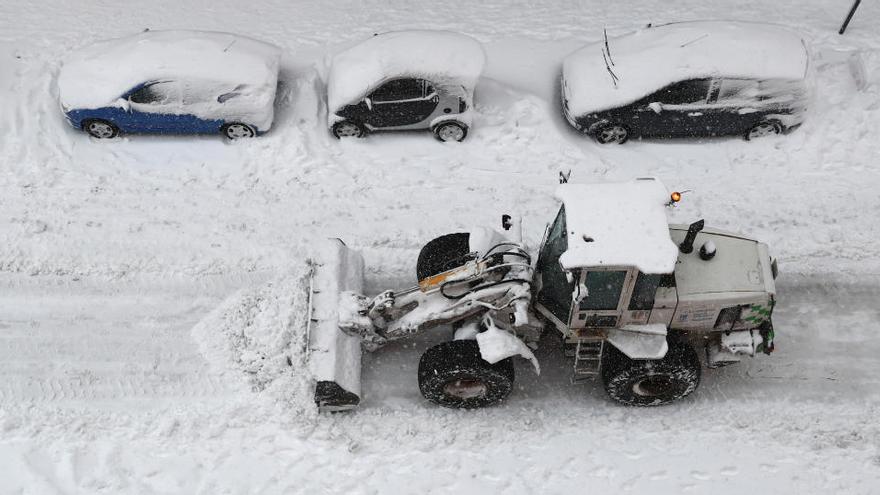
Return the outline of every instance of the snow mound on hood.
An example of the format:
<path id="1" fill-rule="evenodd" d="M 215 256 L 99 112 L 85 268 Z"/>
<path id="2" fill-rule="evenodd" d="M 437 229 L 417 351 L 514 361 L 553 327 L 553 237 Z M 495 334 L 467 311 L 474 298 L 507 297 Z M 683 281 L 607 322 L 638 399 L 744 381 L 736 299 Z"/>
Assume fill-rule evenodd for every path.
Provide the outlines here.
<path id="1" fill-rule="evenodd" d="M 403 77 L 421 77 L 437 84 L 455 84 L 464 86 L 470 96 L 482 70 L 486 59 L 482 44 L 467 35 L 447 31 L 421 30 L 411 30 L 384 33 L 375 36 L 334 56 L 328 79 L 328 105 L 331 113 L 362 98 L 386 80 Z"/>
<path id="2" fill-rule="evenodd" d="M 223 374 L 233 375 L 249 384 L 253 390 L 271 398 L 296 416 L 313 416 L 317 414 L 314 398 L 313 382 L 306 360 L 309 266 L 304 262 L 287 273 L 259 287 L 244 289 L 229 298 L 194 327 L 192 333 L 210 364 Z"/>

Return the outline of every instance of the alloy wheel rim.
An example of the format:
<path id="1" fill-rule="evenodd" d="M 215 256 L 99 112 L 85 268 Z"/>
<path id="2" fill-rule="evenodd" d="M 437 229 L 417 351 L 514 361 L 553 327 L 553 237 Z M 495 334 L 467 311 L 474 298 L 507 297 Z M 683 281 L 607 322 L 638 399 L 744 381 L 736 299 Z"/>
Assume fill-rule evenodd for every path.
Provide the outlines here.
<path id="1" fill-rule="evenodd" d="M 94 136 L 100 138 L 108 138 L 112 137 L 114 133 L 113 128 L 109 125 L 105 123 L 99 122 L 91 122 L 88 127 L 89 132 Z"/>
<path id="2" fill-rule="evenodd" d="M 464 132 L 461 128 L 455 125 L 447 125 L 441 127 L 438 132 L 440 139 L 445 142 L 450 141 L 459 141 L 463 138 Z"/>
<path id="3" fill-rule="evenodd" d="M 349 123 L 344 123 L 337 126 L 336 134 L 340 137 L 354 137 L 359 134 L 359 130 L 357 126 L 353 124 Z"/>
<path id="4" fill-rule="evenodd" d="M 603 143 L 620 142 L 626 137 L 627 132 L 623 127 L 619 126 L 614 126 L 607 128 L 600 131 L 600 136 Z"/>
<path id="5" fill-rule="evenodd" d="M 763 123 L 755 126 L 750 132 L 750 138 L 757 138 L 764 137 L 778 133 L 777 128 L 773 124 L 767 123 Z"/>
<path id="6" fill-rule="evenodd" d="M 236 139 L 252 137 L 253 133 L 251 129 L 245 125 L 239 124 L 233 124 L 228 127 L 226 131 L 227 136 L 231 139 Z"/>

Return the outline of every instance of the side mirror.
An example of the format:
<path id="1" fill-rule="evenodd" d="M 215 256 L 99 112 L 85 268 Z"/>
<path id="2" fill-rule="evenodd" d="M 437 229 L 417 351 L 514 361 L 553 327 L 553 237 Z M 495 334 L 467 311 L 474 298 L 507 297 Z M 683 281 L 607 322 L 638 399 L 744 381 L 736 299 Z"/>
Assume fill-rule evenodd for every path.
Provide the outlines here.
<path id="1" fill-rule="evenodd" d="M 118 98 L 115 103 L 115 106 L 119 107 L 125 111 L 130 112 L 131 110 L 131 103 L 129 99 L 125 98 Z"/>
<path id="2" fill-rule="evenodd" d="M 370 97 L 365 97 L 363 101 L 368 109 L 368 110 L 372 111 L 373 107 L 372 101 Z"/>
<path id="3" fill-rule="evenodd" d="M 436 91 L 434 92 L 433 92 L 425 98 L 425 100 L 429 100 L 435 102 L 439 102 L 439 95 Z"/>
<path id="4" fill-rule="evenodd" d="M 658 114 L 662 113 L 662 104 L 658 102 L 653 102 L 648 105 L 648 106 L 651 110 Z"/>

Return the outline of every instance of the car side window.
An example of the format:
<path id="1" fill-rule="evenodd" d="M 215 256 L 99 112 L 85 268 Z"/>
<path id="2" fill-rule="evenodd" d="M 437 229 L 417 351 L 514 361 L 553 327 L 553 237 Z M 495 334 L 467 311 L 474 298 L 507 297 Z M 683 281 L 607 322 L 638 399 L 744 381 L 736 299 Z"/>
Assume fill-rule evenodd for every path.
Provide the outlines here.
<path id="1" fill-rule="evenodd" d="M 162 81 L 158 82 L 150 83 L 129 95 L 129 99 L 132 103 L 158 106 L 178 103 L 180 99 L 179 87 L 177 83 L 172 81 Z"/>
<path id="2" fill-rule="evenodd" d="M 720 83 L 717 99 L 720 103 L 726 100 L 742 100 L 751 99 L 757 96 L 759 87 L 758 81 L 746 79 L 722 79 Z"/>
<path id="3" fill-rule="evenodd" d="M 407 78 L 397 79 L 387 82 L 379 88 L 374 91 L 370 96 L 373 102 L 388 102 L 421 98 L 425 95 L 425 81 L 420 79 Z"/>
<path id="4" fill-rule="evenodd" d="M 710 83 L 710 79 L 695 79 L 680 82 L 669 85 L 655 94 L 654 101 L 669 105 L 679 105 L 698 104 L 705 103 L 708 96 Z"/>

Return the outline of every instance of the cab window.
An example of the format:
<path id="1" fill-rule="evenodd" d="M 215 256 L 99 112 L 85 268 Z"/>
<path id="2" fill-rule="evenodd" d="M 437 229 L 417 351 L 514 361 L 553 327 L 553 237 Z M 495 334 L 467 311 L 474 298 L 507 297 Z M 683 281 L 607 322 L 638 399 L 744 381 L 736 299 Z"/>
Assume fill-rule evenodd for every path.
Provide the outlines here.
<path id="1" fill-rule="evenodd" d="M 646 274 L 639 272 L 637 276 L 628 308 L 630 310 L 648 310 L 653 308 L 656 293 L 659 286 L 664 275 L 660 274 Z"/>
<path id="2" fill-rule="evenodd" d="M 584 283 L 587 290 L 587 296 L 579 303 L 579 309 L 583 311 L 592 311 L 617 310 L 620 298 L 626 278 L 627 271 L 591 271 L 586 273 Z"/>

